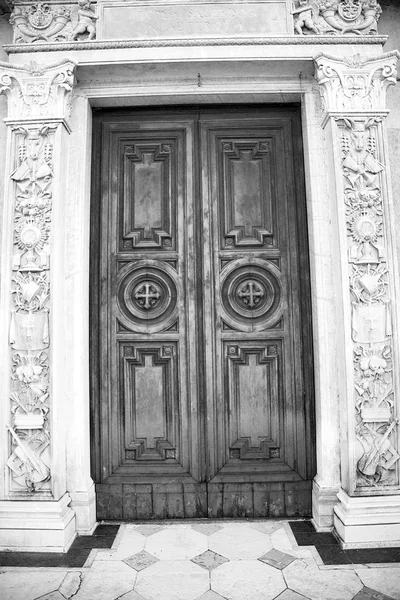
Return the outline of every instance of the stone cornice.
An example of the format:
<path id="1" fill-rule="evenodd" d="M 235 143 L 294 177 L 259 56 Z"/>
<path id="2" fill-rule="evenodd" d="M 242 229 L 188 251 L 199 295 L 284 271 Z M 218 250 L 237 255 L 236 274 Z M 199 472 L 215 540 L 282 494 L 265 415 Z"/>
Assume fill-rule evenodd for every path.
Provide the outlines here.
<path id="1" fill-rule="evenodd" d="M 320 89 L 326 113 L 337 112 L 341 113 L 379 111 L 385 111 L 386 105 L 386 91 L 388 86 L 396 83 L 396 65 L 400 54 L 396 50 L 374 58 L 364 58 L 358 54 L 348 58 L 341 58 L 322 53 L 313 58 L 316 66 L 315 78 L 320 85 Z"/>
<path id="2" fill-rule="evenodd" d="M 128 40 L 103 40 L 68 42 L 33 43 L 20 45 L 16 44 L 4 45 L 3 48 L 7 54 L 13 54 L 37 52 L 96 50 L 130 48 L 184 47 L 219 46 L 238 46 L 253 45 L 258 46 L 295 45 L 309 46 L 316 45 L 384 45 L 389 36 L 326 36 L 308 35 L 306 36 L 260 37 L 210 38 L 184 39 L 150 39 Z"/>
<path id="3" fill-rule="evenodd" d="M 18 121 L 24 120 L 53 119 L 65 120 L 69 117 L 71 106 L 71 95 L 75 80 L 74 72 L 76 64 L 67 58 L 55 64 L 49 65 L 39 65 L 32 61 L 29 65 L 21 66 L 0 62 L 0 94 L 4 93 L 8 98 L 8 119 Z"/>

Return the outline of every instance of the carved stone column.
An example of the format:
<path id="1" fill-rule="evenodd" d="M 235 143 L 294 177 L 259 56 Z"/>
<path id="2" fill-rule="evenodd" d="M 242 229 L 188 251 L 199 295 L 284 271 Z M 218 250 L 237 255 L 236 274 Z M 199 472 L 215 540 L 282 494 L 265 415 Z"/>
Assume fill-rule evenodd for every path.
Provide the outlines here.
<path id="1" fill-rule="evenodd" d="M 358 55 L 348 60 L 320 54 L 315 59 L 317 80 L 319 84 L 325 111 L 324 127 L 332 169 L 331 178 L 337 194 L 337 227 L 339 239 L 339 260 L 341 279 L 338 301 L 342 306 L 343 322 L 337 324 L 342 343 L 342 359 L 338 365 L 338 378 L 342 383 L 340 391 L 341 439 L 341 485 L 334 517 L 335 528 L 345 547 L 361 547 L 378 542 L 389 545 L 400 541 L 400 473 L 399 414 L 400 410 L 399 365 L 399 324 L 397 320 L 395 298 L 399 298 L 394 246 L 394 225 L 388 168 L 388 148 L 385 136 L 385 99 L 387 87 L 396 82 L 397 51 L 371 59 L 364 59 Z"/>
<path id="2" fill-rule="evenodd" d="M 0 412 L 1 440 L 5 440 L 2 454 L 5 464 L 0 500 L 0 522 L 2 547 L 65 551 L 75 536 L 75 518 L 66 489 L 65 432 L 69 409 L 62 400 L 66 384 L 66 367 L 64 357 L 65 329 L 63 312 L 64 258 L 64 237 L 55 233 L 63 230 L 68 158 L 69 119 L 75 64 L 66 59 L 55 65 L 39 67 L 36 63 L 23 67 L 0 63 L 0 92 L 8 95 L 8 163 L 6 167 L 5 196 L 6 207 L 4 229 L 7 233 L 3 245 L 1 323 L 2 356 L 7 357 L 1 364 L 2 402 L 7 402 Z"/>

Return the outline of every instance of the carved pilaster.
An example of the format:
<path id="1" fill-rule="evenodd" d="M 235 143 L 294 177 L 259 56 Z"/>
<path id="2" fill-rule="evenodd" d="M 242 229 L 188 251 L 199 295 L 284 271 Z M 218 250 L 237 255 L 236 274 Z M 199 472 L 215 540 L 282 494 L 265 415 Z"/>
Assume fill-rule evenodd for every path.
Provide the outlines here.
<path id="1" fill-rule="evenodd" d="M 67 122 L 71 106 L 71 96 L 74 83 L 74 63 L 66 60 L 57 65 L 17 67 L 0 62 L 0 92 L 8 95 L 9 107 L 7 122 L 11 130 L 9 138 L 9 162 L 11 166 L 8 200 L 13 206 L 12 265 L 10 286 L 11 306 L 9 337 L 11 374 L 10 409 L 7 425 L 10 440 L 7 464 L 10 476 L 8 488 L 10 496 L 29 494 L 33 499 L 53 493 L 51 468 L 52 452 L 52 319 L 51 285 L 52 275 L 52 226 L 54 205 L 62 200 L 56 192 L 60 185 L 56 180 L 55 160 L 60 161 L 60 139 L 69 130 Z"/>
<path id="2" fill-rule="evenodd" d="M 347 455 L 344 459 L 349 462 L 342 471 L 346 474 L 342 485 L 350 495 L 394 494 L 400 492 L 399 429 L 400 397 L 396 375 L 398 333 L 394 319 L 395 278 L 392 247 L 392 230 L 389 184 L 387 168 L 388 160 L 384 129 L 386 88 L 396 81 L 396 65 L 398 54 L 393 52 L 374 59 L 362 59 L 358 56 L 346 60 L 321 54 L 316 57 L 316 78 L 319 83 L 325 110 L 324 126 L 331 129 L 332 153 L 338 192 L 338 220 L 344 296 L 344 338 L 348 396 L 341 408 L 343 427 L 347 432 L 343 437 Z"/>

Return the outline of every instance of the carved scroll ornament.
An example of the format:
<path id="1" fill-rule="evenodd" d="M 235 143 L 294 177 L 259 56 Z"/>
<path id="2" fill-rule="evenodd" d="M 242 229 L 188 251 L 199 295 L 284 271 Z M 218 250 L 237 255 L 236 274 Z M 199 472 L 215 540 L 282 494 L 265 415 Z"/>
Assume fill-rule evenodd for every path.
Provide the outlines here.
<path id="1" fill-rule="evenodd" d="M 78 40 L 93 40 L 96 36 L 96 22 L 98 18 L 91 6 L 90 0 L 77 0 L 77 4 L 57 5 L 50 3 L 35 2 L 30 5 L 15 3 L 10 18 L 10 22 L 14 29 L 14 43 L 19 44 L 39 42 Z"/>
<path id="2" fill-rule="evenodd" d="M 392 319 L 393 302 L 391 288 L 393 268 L 388 247 L 387 227 L 386 168 L 387 161 L 382 132 L 384 123 L 385 91 L 388 85 L 395 82 L 397 53 L 390 53 L 379 58 L 362 61 L 359 57 L 345 60 L 320 55 L 316 58 L 317 68 L 316 77 L 321 85 L 325 107 L 337 127 L 340 143 L 340 165 L 345 213 L 350 301 L 351 339 L 353 350 L 354 430 L 350 434 L 355 442 L 355 474 L 354 490 L 367 495 L 372 488 L 398 488 L 400 484 L 398 462 L 400 457 L 398 444 L 399 402 L 395 389 Z"/>
<path id="3" fill-rule="evenodd" d="M 377 26 L 382 10 L 380 6 L 376 0 L 341 0 L 337 1 L 327 0 L 298 0 L 297 5 L 293 5 L 292 12 L 294 20 L 294 33 L 300 35 L 307 35 L 311 34 L 318 35 L 377 35 Z"/>
<path id="4" fill-rule="evenodd" d="M 11 356 L 10 412 L 7 426 L 10 434 L 10 452 L 7 462 L 11 476 L 10 492 L 18 494 L 41 492 L 49 492 L 51 476 L 49 464 L 51 447 L 51 403 L 50 390 L 51 376 L 50 289 L 51 249 L 49 244 L 52 222 L 53 188 L 54 178 L 53 159 L 55 132 L 69 112 L 71 94 L 74 81 L 74 63 L 64 61 L 58 65 L 43 68 L 33 63 L 28 67 L 12 67 L 3 63 L 0 67 L 0 91 L 9 97 L 9 124 L 12 130 L 14 154 L 12 160 L 14 167 L 10 175 L 14 211 L 13 222 L 13 250 L 11 284 L 11 307 L 9 340 Z M 42 120 L 45 115 L 50 121 Z"/>

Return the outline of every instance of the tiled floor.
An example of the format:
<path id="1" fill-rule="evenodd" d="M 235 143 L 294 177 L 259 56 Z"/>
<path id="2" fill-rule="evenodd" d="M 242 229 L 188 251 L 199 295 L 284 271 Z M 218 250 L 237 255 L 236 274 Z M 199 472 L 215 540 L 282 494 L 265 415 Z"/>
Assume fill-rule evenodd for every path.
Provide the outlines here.
<path id="1" fill-rule="evenodd" d="M 122 524 L 110 549 L 111 529 L 97 529 L 97 549 L 87 548 L 94 543 L 87 539 L 76 543 L 75 551 L 77 555 L 84 550 L 89 550 L 89 555 L 83 567 L 64 566 L 69 562 L 58 560 L 58 566 L 51 566 L 47 563 L 39 568 L 0 566 L 0 600 L 274 600 L 400 600 L 400 562 L 374 564 L 370 558 L 393 560 L 395 554 L 383 551 L 373 555 L 364 551 L 347 551 L 344 555 L 331 536 L 316 537 L 309 523 L 298 521 L 290 526 L 287 521 L 214 521 L 194 523 Z M 341 562 L 342 564 L 323 564 L 320 553 L 328 552 L 327 562 Z M 340 558 L 332 559 L 336 549 Z"/>

